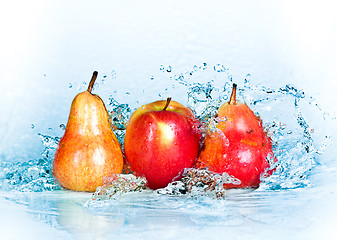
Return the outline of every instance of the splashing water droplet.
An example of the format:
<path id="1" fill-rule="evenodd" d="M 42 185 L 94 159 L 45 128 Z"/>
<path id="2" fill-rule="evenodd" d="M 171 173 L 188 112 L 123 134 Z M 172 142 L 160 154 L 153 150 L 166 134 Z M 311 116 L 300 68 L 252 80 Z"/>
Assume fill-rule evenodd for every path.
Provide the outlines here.
<path id="1" fill-rule="evenodd" d="M 140 192 L 146 189 L 147 180 L 143 177 L 137 177 L 131 174 L 116 174 L 116 175 L 104 178 L 104 184 L 102 187 L 98 187 L 90 200 L 86 202 L 85 207 L 94 207 L 99 206 L 103 204 L 107 201 L 114 200 L 121 195 L 126 193 L 135 192 Z"/>
<path id="2" fill-rule="evenodd" d="M 110 95 L 108 109 L 109 107 L 109 119 L 113 126 L 113 128 L 117 129 L 119 130 L 115 130 L 115 133 L 117 138 L 122 145 L 123 145 L 124 140 L 124 136 L 125 134 L 123 130 L 125 129 L 131 114 L 131 110 L 128 104 L 121 104 L 115 100 L 112 96 L 111 97 Z"/>
<path id="3" fill-rule="evenodd" d="M 33 160 L 26 162 L 15 163 L 11 163 L 1 162 L 0 167 L 2 170 L 0 176 L 0 189 L 7 190 L 14 190 L 24 192 L 29 192 L 33 191 L 36 192 L 57 190 L 61 188 L 55 181 L 52 175 L 51 168 L 51 162 L 47 159 L 39 159 L 37 160 Z"/>
<path id="4" fill-rule="evenodd" d="M 227 70 L 225 66 L 220 64 L 217 64 L 213 67 L 214 71 L 219 72 L 226 72 L 228 69 Z"/>
<path id="5" fill-rule="evenodd" d="M 44 151 L 41 154 L 42 156 L 48 159 L 49 159 L 53 156 L 55 152 L 57 147 L 60 140 L 60 138 L 58 137 L 54 137 L 47 135 L 43 135 L 45 134 L 38 133 L 41 139 L 43 144 L 45 147 Z"/>
<path id="6" fill-rule="evenodd" d="M 169 65 L 166 67 L 162 65 L 160 67 L 160 71 L 169 73 L 172 72 L 172 67 L 173 66 Z"/>
<path id="7" fill-rule="evenodd" d="M 7 190 L 14 190 L 24 192 L 32 192 L 50 191 L 62 189 L 56 182 L 52 174 L 52 157 L 53 157 L 59 141 L 59 137 L 53 137 L 39 133 L 38 135 L 40 136 L 45 148 L 41 155 L 42 155 L 42 159 L 31 160 L 27 162 L 11 163 L 13 162 L 1 162 L 0 165 L 1 172 L 0 173 L 0 189 Z"/>
<path id="8" fill-rule="evenodd" d="M 324 140 L 316 140 L 315 135 L 322 134 L 315 128 L 314 133 L 307 119 L 311 112 L 321 113 L 322 121 L 335 118 L 323 110 L 312 97 L 306 95 L 304 91 L 298 89 L 294 86 L 289 84 L 278 89 L 272 89 L 262 85 L 254 84 L 251 75 L 247 74 L 243 85 L 238 90 L 238 96 L 246 102 L 253 111 L 263 119 L 264 126 L 273 141 L 273 150 L 279 162 L 271 163 L 276 169 L 272 175 L 262 179 L 261 189 L 280 189 L 301 188 L 310 186 L 310 176 L 316 165 L 320 164 L 320 157 L 333 140 L 328 134 L 324 134 Z M 211 67 L 203 63 L 181 73 L 173 74 L 166 70 L 173 67 L 161 65 L 159 78 L 166 78 L 173 88 L 186 90 L 188 105 L 194 112 L 208 127 L 215 128 L 218 119 L 214 118 L 220 105 L 229 100 L 233 82 L 229 70 L 219 64 Z M 41 153 L 42 159 L 33 160 L 17 164 L 0 162 L 0 188 L 21 191 L 46 191 L 60 189 L 51 173 L 53 157 L 59 141 L 59 137 L 50 136 L 38 133 L 46 149 Z M 124 129 L 131 114 L 132 110 L 128 104 L 122 104 L 118 102 L 111 96 L 108 103 L 109 116 L 112 123 L 120 129 Z M 191 176 L 185 175 L 186 179 L 172 183 L 173 187 L 161 190 L 161 194 L 185 191 L 191 191 L 196 196 L 208 194 L 204 184 L 198 182 L 197 188 L 187 188 L 188 183 L 193 182 Z M 123 143 L 125 131 L 119 130 L 114 130 L 120 143 Z M 211 196 L 222 195 L 223 189 L 211 190 Z M 116 77 L 116 73 L 112 70 L 110 77 Z M 76 86 L 69 82 L 69 88 Z M 110 74 L 105 74 L 103 79 L 107 78 Z M 82 86 L 86 87 L 85 81 Z M 61 124 L 61 128 L 66 127 Z M 118 93 L 115 89 L 114 94 Z"/>
<path id="9" fill-rule="evenodd" d="M 181 180 L 170 183 L 167 187 L 157 190 L 157 193 L 161 194 L 176 195 L 184 195 L 186 194 L 194 198 L 197 198 L 201 196 L 207 196 L 218 199 L 221 198 L 225 198 L 225 189 L 223 188 L 223 184 L 234 184 L 238 185 L 241 183 L 240 180 L 234 178 L 226 173 L 221 174 L 217 174 L 207 170 L 204 170 L 189 168 L 184 170 Z"/>

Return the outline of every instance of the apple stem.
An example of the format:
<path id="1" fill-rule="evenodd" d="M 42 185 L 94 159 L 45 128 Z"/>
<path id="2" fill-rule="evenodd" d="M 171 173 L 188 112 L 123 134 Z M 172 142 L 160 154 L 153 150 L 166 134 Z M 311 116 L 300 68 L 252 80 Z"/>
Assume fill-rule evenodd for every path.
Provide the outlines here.
<path id="1" fill-rule="evenodd" d="M 236 94 L 237 84 L 233 83 L 233 87 L 230 99 L 229 104 L 233 105 L 236 104 Z"/>
<path id="2" fill-rule="evenodd" d="M 164 107 L 163 111 L 165 111 L 169 105 L 171 101 L 171 97 L 168 97 L 166 103 L 165 107 Z"/>
<path id="3" fill-rule="evenodd" d="M 90 82 L 87 90 L 90 94 L 92 90 L 97 77 L 98 73 L 97 71 L 94 71 Z"/>

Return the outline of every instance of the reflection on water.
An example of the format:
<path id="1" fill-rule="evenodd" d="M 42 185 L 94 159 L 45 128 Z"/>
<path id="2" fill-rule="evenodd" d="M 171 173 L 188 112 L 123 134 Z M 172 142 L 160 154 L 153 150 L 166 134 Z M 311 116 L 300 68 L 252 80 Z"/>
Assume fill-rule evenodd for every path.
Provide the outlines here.
<path id="1" fill-rule="evenodd" d="M 182 196 L 159 195 L 150 190 L 139 193 L 130 193 L 122 195 L 118 199 L 108 202 L 104 205 L 92 206 L 88 208 L 86 204 L 92 194 L 86 193 L 76 193 L 65 190 L 51 193 L 42 193 L 31 192 L 18 195 L 12 194 L 8 199 L 27 206 L 27 211 L 37 221 L 44 222 L 52 227 L 69 233 L 76 239 L 93 239 L 121 237 L 128 239 L 146 239 L 150 237 L 154 239 L 169 239 L 173 237 L 185 238 L 203 239 L 208 236 L 220 236 L 227 235 L 248 237 L 252 234 L 263 236 L 269 236 L 272 229 L 275 239 L 283 239 L 287 237 L 300 238 L 304 236 L 310 236 L 310 227 L 318 221 L 308 209 L 308 205 L 304 204 L 313 192 L 313 190 L 300 188 L 295 190 L 272 191 L 258 190 L 229 190 L 225 200 L 217 200 L 207 197 L 195 199 Z M 269 231 L 265 231 L 268 225 Z"/>
<path id="2" fill-rule="evenodd" d="M 309 236 L 314 230 L 308 230 L 319 221 L 315 216 L 317 212 L 316 201 L 328 201 L 335 193 L 322 186 L 326 183 L 323 179 L 335 178 L 336 167 L 333 163 L 324 161 L 324 151 L 332 142 L 332 133 L 327 133 L 325 128 L 319 128 L 327 124 L 335 123 L 335 119 L 319 107 L 313 98 L 294 86 L 287 85 L 278 89 L 273 89 L 260 85 L 254 85 L 248 74 L 243 85 L 238 87 L 238 99 L 244 101 L 263 119 L 264 125 L 274 143 L 274 149 L 277 159 L 276 170 L 272 176 L 265 179 L 257 190 L 233 190 L 225 191 L 225 199 L 217 199 L 202 195 L 195 197 L 185 195 L 175 196 L 148 190 L 125 193 L 113 198 L 107 198 L 102 201 L 91 201 L 93 194 L 72 192 L 62 189 L 55 181 L 51 172 L 53 156 L 60 136 L 51 136 L 39 134 L 45 147 L 40 159 L 26 161 L 20 163 L 0 162 L 0 181 L 1 195 L 0 200 L 5 199 L 27 207 L 27 212 L 37 220 L 61 231 L 67 231 L 77 239 L 88 239 L 122 237 L 127 239 L 160 238 L 169 239 L 173 237 L 203 239 L 212 236 L 232 235 L 249 236 L 258 232 L 262 239 L 272 233 L 282 234 L 282 238 Z M 233 81 L 228 69 L 220 64 L 212 66 L 204 63 L 178 74 L 172 66 L 161 66 L 159 73 L 154 74 L 149 81 L 156 81 L 156 77 L 167 83 L 164 92 L 158 93 L 163 98 L 174 95 L 175 91 L 185 93 L 188 105 L 201 120 L 209 122 L 219 106 L 228 99 Z M 111 95 L 108 108 L 112 122 L 120 128 L 124 128 L 131 113 L 137 107 L 137 102 L 119 103 Z M 116 131 L 119 140 L 123 142 L 124 130 Z M 269 230 L 265 232 L 266 225 Z M 324 196 L 323 200 L 318 196 Z"/>

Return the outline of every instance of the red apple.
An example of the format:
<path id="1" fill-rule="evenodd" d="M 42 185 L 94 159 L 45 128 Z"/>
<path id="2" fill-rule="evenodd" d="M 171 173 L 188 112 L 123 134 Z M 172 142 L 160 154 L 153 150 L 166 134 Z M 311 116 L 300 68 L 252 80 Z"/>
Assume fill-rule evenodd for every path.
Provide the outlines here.
<path id="1" fill-rule="evenodd" d="M 125 155 L 132 171 L 137 175 L 145 176 L 148 182 L 148 187 L 152 189 L 158 189 L 166 186 L 185 168 L 191 167 L 197 158 L 200 146 L 201 133 L 199 129 L 200 124 L 195 117 L 192 111 L 179 103 L 174 101 L 168 100 L 157 101 L 140 107 L 132 114 L 127 125 L 124 143 Z"/>
<path id="2" fill-rule="evenodd" d="M 224 184 L 224 188 L 235 188 L 258 187 L 261 181 L 260 178 L 270 166 L 267 157 L 273 158 L 272 144 L 271 140 L 267 135 L 263 128 L 261 119 L 255 115 L 253 111 L 245 104 L 236 101 L 236 84 L 233 84 L 233 90 L 230 101 L 224 104 L 219 108 L 217 117 L 218 123 L 215 129 L 211 129 L 206 135 L 203 147 L 196 164 L 197 168 L 206 168 L 211 171 L 218 173 L 226 172 L 241 181 L 241 185 L 228 184 Z M 271 174 L 270 170 L 268 173 Z"/>

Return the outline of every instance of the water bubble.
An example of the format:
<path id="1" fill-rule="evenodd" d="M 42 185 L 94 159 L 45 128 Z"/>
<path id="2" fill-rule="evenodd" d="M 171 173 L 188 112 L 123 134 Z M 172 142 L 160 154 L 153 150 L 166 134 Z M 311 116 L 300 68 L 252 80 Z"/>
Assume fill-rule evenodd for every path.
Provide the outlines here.
<path id="1" fill-rule="evenodd" d="M 246 74 L 246 76 L 244 80 L 244 86 L 246 87 L 250 87 L 251 74 Z"/>
<path id="2" fill-rule="evenodd" d="M 112 70 L 110 73 L 111 78 L 114 79 L 117 77 L 117 74 L 115 70 Z"/>
<path id="3" fill-rule="evenodd" d="M 172 72 L 172 67 L 173 66 L 169 65 L 166 67 L 162 65 L 160 67 L 160 71 L 170 73 Z"/>
<path id="4" fill-rule="evenodd" d="M 80 91 L 84 90 L 85 89 L 86 91 L 87 87 L 87 83 L 88 82 L 84 81 L 82 83 L 78 85 L 77 90 Z M 94 91 L 96 85 L 96 83 L 93 88 Z"/>
<path id="5" fill-rule="evenodd" d="M 191 84 L 186 81 L 185 80 L 184 74 L 178 74 L 180 75 L 175 75 L 174 77 L 175 81 L 176 81 L 181 84 L 186 86 L 190 86 Z"/>
<path id="6" fill-rule="evenodd" d="M 227 70 L 225 66 L 220 64 L 217 64 L 213 67 L 214 71 L 219 72 L 224 72 L 228 70 L 228 68 Z"/>

